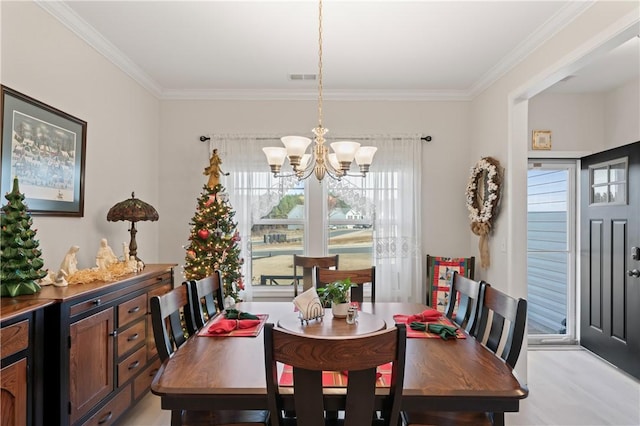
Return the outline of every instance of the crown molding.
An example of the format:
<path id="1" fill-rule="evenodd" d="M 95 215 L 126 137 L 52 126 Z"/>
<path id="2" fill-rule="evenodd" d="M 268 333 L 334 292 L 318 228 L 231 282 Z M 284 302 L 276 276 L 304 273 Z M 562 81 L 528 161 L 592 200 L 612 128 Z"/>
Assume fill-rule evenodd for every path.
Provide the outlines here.
<path id="1" fill-rule="evenodd" d="M 65 3 L 58 1 L 34 0 L 36 4 L 49 13 L 84 41 L 105 57 L 156 97 L 160 97 L 162 90 L 158 83 L 154 80 L 138 66 L 127 56 L 104 37 L 69 7 Z"/>
<path id="2" fill-rule="evenodd" d="M 561 9 L 538 29 L 522 42 L 504 58 L 476 82 L 468 92 L 473 99 L 485 90 L 524 60 L 535 50 L 544 44 L 588 9 L 595 4 L 594 0 L 582 2 L 570 2 Z"/>

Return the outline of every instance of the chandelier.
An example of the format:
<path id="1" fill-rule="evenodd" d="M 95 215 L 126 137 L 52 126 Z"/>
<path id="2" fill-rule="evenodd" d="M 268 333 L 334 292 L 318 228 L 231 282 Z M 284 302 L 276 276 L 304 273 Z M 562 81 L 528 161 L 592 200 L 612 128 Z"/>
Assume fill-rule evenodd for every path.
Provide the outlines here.
<path id="1" fill-rule="evenodd" d="M 322 0 L 319 2 L 318 53 L 318 126 L 312 130 L 315 143 L 309 153 L 306 152 L 308 147 L 312 142 L 310 138 L 299 136 L 286 136 L 281 138 L 284 147 L 263 147 L 269 165 L 274 177 L 288 177 L 295 176 L 300 180 L 306 179 L 313 173 L 320 182 L 327 175 L 334 179 L 340 180 L 344 176 L 365 176 L 368 171 L 377 148 L 369 146 L 360 146 L 360 143 L 349 141 L 334 142 L 330 144 L 333 152 L 329 152 L 329 148 L 325 144 L 324 136 L 329 130 L 322 125 L 323 88 L 322 37 Z M 292 173 L 280 173 L 285 160 L 287 156 L 293 169 Z M 360 173 L 355 175 L 348 174 L 354 158 L 359 167 Z"/>

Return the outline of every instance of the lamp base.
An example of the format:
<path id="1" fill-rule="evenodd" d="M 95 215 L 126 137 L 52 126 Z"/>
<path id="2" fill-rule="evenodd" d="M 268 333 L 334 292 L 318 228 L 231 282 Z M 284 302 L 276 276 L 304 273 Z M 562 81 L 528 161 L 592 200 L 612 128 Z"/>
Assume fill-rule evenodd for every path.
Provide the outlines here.
<path id="1" fill-rule="evenodd" d="M 135 222 L 131 222 L 130 232 L 131 238 L 129 245 L 129 255 L 130 257 L 134 257 L 137 261 L 141 261 L 141 260 L 137 255 L 137 244 L 136 239 L 135 237 L 137 233 L 137 229 L 135 227 Z"/>

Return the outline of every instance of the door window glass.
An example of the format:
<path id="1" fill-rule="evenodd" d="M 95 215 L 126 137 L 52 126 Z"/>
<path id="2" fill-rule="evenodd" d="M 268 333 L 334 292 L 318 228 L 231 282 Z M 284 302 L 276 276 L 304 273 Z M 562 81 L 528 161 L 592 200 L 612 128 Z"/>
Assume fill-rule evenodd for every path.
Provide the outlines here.
<path id="1" fill-rule="evenodd" d="M 595 165 L 589 167 L 590 184 L 591 188 L 590 195 L 590 205 L 625 204 L 627 200 L 627 184 L 626 179 L 628 172 L 628 160 L 625 156 L 625 158 Z"/>

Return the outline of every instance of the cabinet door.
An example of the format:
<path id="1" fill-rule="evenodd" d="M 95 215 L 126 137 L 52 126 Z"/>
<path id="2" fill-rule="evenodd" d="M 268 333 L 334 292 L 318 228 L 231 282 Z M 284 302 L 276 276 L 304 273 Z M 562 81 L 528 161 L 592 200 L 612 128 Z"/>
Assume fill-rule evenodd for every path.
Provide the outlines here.
<path id="1" fill-rule="evenodd" d="M 70 420 L 73 424 L 100 401 L 114 390 L 114 309 L 110 308 L 74 323 L 70 327 L 70 393 Z"/>
<path id="2" fill-rule="evenodd" d="M 26 359 L 22 359 L 0 370 L 0 375 L 2 379 L 0 390 L 0 398 L 1 426 L 22 426 L 27 424 L 27 363 Z"/>

